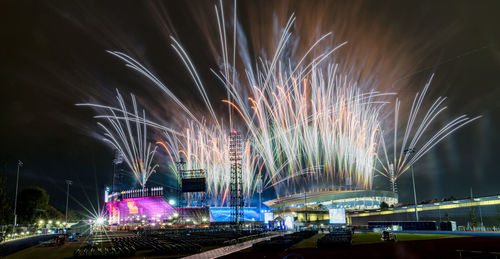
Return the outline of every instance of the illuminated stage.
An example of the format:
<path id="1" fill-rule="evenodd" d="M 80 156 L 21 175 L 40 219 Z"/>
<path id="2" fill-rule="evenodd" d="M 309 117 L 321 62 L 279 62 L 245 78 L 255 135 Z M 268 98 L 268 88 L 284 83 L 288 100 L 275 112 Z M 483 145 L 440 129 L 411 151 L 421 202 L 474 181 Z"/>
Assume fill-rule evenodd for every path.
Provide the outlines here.
<path id="1" fill-rule="evenodd" d="M 108 224 L 113 225 L 132 225 L 155 224 L 163 225 L 164 224 L 205 224 L 211 222 L 231 222 L 231 207 L 196 207 L 176 208 L 171 205 L 163 195 L 163 190 L 160 186 L 156 188 L 132 190 L 123 191 L 110 194 L 106 194 L 106 205 L 109 215 Z M 243 221 L 251 222 L 262 221 L 258 208 L 244 208 Z"/>
<path id="2" fill-rule="evenodd" d="M 173 217 L 177 211 L 171 206 L 160 196 L 152 196 L 148 197 L 128 198 L 125 199 L 108 202 L 107 207 L 109 214 L 109 224 L 117 224 L 140 223 L 142 222 L 147 223 L 151 223 L 162 222 L 170 217 Z"/>

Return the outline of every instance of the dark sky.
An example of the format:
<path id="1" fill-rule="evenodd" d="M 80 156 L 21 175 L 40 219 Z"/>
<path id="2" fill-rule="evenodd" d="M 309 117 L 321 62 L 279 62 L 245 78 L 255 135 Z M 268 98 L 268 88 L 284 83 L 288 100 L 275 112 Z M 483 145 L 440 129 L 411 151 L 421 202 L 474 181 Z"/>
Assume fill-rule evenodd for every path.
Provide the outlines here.
<path id="1" fill-rule="evenodd" d="M 136 1 L 12 1 L 0 1 L 0 101 L 1 119 L 0 171 L 8 176 L 8 189 L 14 191 L 16 160 L 24 161 L 20 179 L 20 188 L 36 185 L 47 189 L 55 206 L 63 209 L 65 201 L 65 178 L 74 180 L 72 191 L 75 199 L 90 207 L 86 195 L 94 205 L 103 186 L 111 183 L 112 151 L 97 138 L 97 130 L 94 111 L 73 105 L 88 101 L 114 104 L 114 89 L 119 88 L 123 93 L 132 92 L 159 113 L 169 110 L 157 97 L 160 91 L 105 52 L 106 49 L 122 51 L 136 57 L 168 83 L 169 87 L 185 102 L 194 105 L 198 102 L 196 91 L 169 45 L 168 34 L 172 33 L 181 39 L 199 68 L 216 67 L 216 63 L 206 44 L 202 44 L 204 31 L 196 22 L 203 18 L 195 15 L 208 8 L 207 15 L 214 30 L 213 6 L 191 1 L 187 4 L 168 1 L 152 4 Z M 495 1 L 391 1 L 366 2 L 361 8 L 360 15 L 355 17 L 346 12 L 346 19 L 359 20 L 366 24 L 376 26 L 383 33 L 368 36 L 375 41 L 386 37 L 385 28 L 390 32 L 394 45 L 411 40 L 411 44 L 402 44 L 395 54 L 386 50 L 385 56 L 411 56 L 404 62 L 413 68 L 405 72 L 415 72 L 413 82 L 424 82 L 432 71 L 436 73 L 436 85 L 435 96 L 442 94 L 449 97 L 447 119 L 462 113 L 484 116 L 481 120 L 459 131 L 424 157 L 415 167 L 419 199 L 429 199 L 447 196 L 466 197 L 471 186 L 476 195 L 491 195 L 499 193 L 500 181 L 498 148 L 500 141 L 496 133 L 500 131 L 500 15 L 500 3 Z M 238 13 L 245 28 L 256 26 L 251 17 L 283 12 L 280 7 L 284 0 L 267 4 L 262 1 L 239 1 Z M 399 180 L 400 197 L 403 202 L 409 202 L 410 178 L 406 175 Z M 298 21 L 303 13 L 313 17 L 325 4 L 307 0 L 308 8 L 297 12 Z M 217 97 L 223 94 L 206 69 L 200 72 L 208 82 L 210 95 Z M 333 2 L 327 6 L 342 19 L 342 8 L 347 2 Z M 419 84 L 404 90 L 412 95 L 423 85 Z M 389 184 L 377 179 L 376 188 L 387 188 Z M 347 31 L 357 31 L 359 27 L 347 24 Z M 288 12 L 295 4 L 287 4 Z"/>

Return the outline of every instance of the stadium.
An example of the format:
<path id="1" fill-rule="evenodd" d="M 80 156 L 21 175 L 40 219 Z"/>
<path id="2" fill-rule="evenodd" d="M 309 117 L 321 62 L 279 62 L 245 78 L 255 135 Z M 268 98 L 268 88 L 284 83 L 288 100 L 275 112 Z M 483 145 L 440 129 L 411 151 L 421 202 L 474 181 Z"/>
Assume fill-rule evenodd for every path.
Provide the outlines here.
<path id="1" fill-rule="evenodd" d="M 398 204 L 398 194 L 389 191 L 365 190 L 356 190 L 352 191 L 333 191 L 311 192 L 293 195 L 287 197 L 270 200 L 263 203 L 270 207 L 274 215 L 284 218 L 288 215 L 293 215 L 297 222 L 327 222 L 329 219 L 329 209 L 343 209 L 348 213 L 367 210 L 379 209 L 382 202 L 384 202 L 390 206 Z"/>

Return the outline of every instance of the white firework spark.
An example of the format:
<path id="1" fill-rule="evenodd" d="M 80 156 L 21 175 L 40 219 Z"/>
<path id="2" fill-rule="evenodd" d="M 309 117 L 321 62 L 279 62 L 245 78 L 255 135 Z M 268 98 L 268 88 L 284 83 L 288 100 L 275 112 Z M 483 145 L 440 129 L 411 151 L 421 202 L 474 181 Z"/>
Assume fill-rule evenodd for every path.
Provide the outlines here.
<path id="1" fill-rule="evenodd" d="M 420 124 L 416 124 L 419 113 L 425 97 L 434 76 L 433 74 L 424 87 L 421 93 L 416 94 L 409 114 L 401 145 L 398 151 L 398 121 L 400 105 L 400 100 L 396 100 L 394 118 L 395 123 L 393 136 L 387 135 L 389 137 L 393 137 L 392 161 L 389 156 L 383 137 L 381 140 L 383 155 L 382 159 L 378 158 L 382 169 L 377 171 L 386 177 L 395 181 L 428 152 L 435 146 L 452 133 L 464 126 L 480 118 L 481 116 L 470 118 L 466 115 L 461 115 L 453 119 L 440 129 L 433 133 L 431 137 L 425 140 L 422 139 L 428 128 L 438 116 L 442 112 L 447 109 L 447 106 L 442 106 L 447 97 L 439 97 L 434 101 L 421 120 Z"/>
<path id="2" fill-rule="evenodd" d="M 105 118 L 111 127 L 107 127 L 99 121 L 98 124 L 104 131 L 104 140 L 121 153 L 124 161 L 133 173 L 142 189 L 144 188 L 149 177 L 155 172 L 158 165 L 152 165 L 156 150 L 156 146 L 152 147 L 147 140 L 147 130 L 146 128 L 147 122 L 144 109 L 142 112 L 142 118 L 139 113 L 135 97 L 132 93 L 131 95 L 133 112 L 129 112 L 122 96 L 117 89 L 117 98 L 120 108 L 115 108 L 107 107 L 109 114 L 102 116 L 96 116 L 99 118 Z M 97 108 L 102 108 L 106 106 L 90 104 L 76 104 L 80 106 L 89 106 Z M 135 122 L 135 127 L 130 125 Z"/>

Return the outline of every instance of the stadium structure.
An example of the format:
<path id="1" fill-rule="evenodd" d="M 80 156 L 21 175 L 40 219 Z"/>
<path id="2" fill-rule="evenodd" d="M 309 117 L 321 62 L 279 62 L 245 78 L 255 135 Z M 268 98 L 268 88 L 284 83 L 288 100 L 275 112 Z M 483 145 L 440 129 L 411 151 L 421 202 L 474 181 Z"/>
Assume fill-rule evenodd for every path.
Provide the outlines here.
<path id="1" fill-rule="evenodd" d="M 270 207 L 270 215 L 265 218 L 292 218 L 294 223 L 298 225 L 309 225 L 332 224 L 329 211 L 337 209 L 345 209 L 346 224 L 358 226 L 365 226 L 372 222 L 416 222 L 415 205 L 399 205 L 397 193 L 391 191 L 373 190 L 357 190 L 355 191 L 335 191 L 309 192 L 271 200 L 263 202 Z M 476 197 L 453 200 L 421 203 L 416 206 L 419 216 L 419 221 L 426 222 L 434 221 L 438 223 L 440 222 L 453 221 L 464 229 L 481 229 L 485 226 L 492 226 L 497 225 L 500 214 L 500 195 Z M 384 209 L 380 206 L 383 201 L 389 206 Z"/>
<path id="2" fill-rule="evenodd" d="M 353 212 L 375 209 L 379 209 L 382 202 L 386 202 L 389 206 L 398 204 L 398 194 L 389 191 L 371 190 L 339 190 L 335 191 L 306 192 L 275 199 L 264 202 L 268 207 L 269 206 L 274 217 L 279 217 L 284 218 L 289 215 L 293 215 L 295 221 L 302 222 L 320 222 L 329 220 L 329 209 L 343 209 L 348 213 L 355 213 Z"/>

